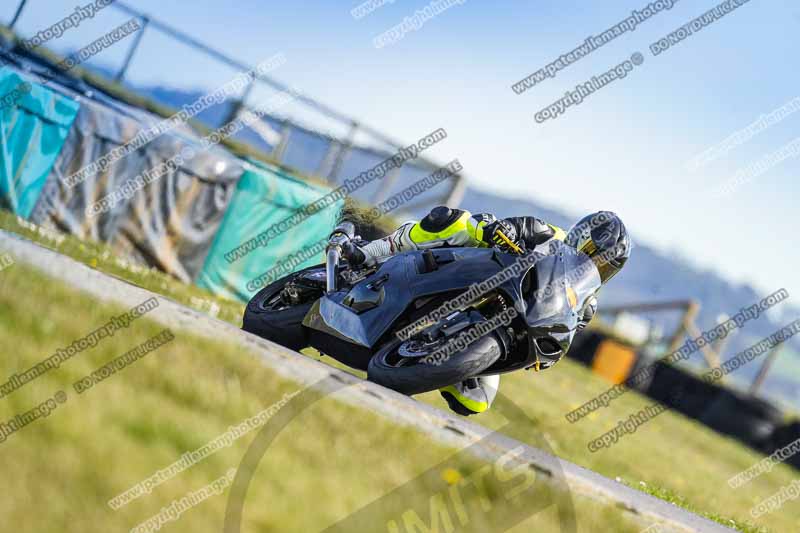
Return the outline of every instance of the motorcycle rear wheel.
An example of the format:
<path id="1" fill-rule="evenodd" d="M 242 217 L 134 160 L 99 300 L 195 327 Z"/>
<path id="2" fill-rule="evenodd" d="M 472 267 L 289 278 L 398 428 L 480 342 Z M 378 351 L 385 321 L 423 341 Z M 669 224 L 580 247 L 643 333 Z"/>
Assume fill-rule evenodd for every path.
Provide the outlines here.
<path id="1" fill-rule="evenodd" d="M 280 301 L 279 296 L 285 286 L 300 275 L 313 270 L 320 270 L 324 271 L 325 267 L 317 265 L 291 274 L 274 282 L 262 289 L 251 299 L 246 308 L 243 318 L 242 329 L 293 350 L 298 351 L 308 346 L 307 332 L 302 325 L 303 320 L 316 299 L 297 305 L 287 305 Z"/>

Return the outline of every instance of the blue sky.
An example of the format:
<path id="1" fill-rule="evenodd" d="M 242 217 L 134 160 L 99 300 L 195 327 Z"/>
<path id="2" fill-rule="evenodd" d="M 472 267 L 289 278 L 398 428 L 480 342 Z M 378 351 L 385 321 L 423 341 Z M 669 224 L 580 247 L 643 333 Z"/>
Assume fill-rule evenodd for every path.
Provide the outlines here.
<path id="1" fill-rule="evenodd" d="M 696 173 L 685 168 L 692 157 L 800 95 L 800 70 L 797 65 L 800 5 L 789 0 L 753 0 L 655 58 L 648 45 L 715 6 L 719 2 L 683 0 L 520 96 L 511 91 L 512 84 L 650 3 L 646 0 L 587 3 L 569 0 L 525 2 L 465 0 L 384 49 L 373 48 L 372 39 L 430 3 L 422 0 L 397 0 L 356 21 L 349 11 L 361 2 L 257 2 L 253 0 L 174 2 L 138 0 L 129 3 L 247 62 L 256 63 L 280 51 L 288 62 L 273 74 L 329 105 L 408 142 L 442 126 L 450 136 L 432 151 L 440 162 L 458 157 L 472 181 L 483 189 L 536 199 L 576 214 L 603 208 L 617 211 L 638 239 L 739 280 L 750 282 L 767 294 L 781 287 L 800 294 L 797 263 L 800 257 L 795 241 L 800 157 L 789 159 L 722 199 L 712 193 L 740 169 L 800 136 L 800 113 L 795 114 Z M 134 82 L 211 89 L 233 77 L 235 71 L 208 63 L 204 57 L 148 30 L 130 74 Z M 556 119 L 539 125 L 533 115 L 580 84 L 620 63 L 638 51 L 646 58 L 627 78 L 612 83 Z M 75 0 L 30 0 L 17 29 L 29 36 L 74 10 Z M 60 38 L 55 48 L 83 46 L 129 17 L 109 9 Z M 103 63 L 118 64 L 126 49 L 119 44 L 98 56 Z M 0 7 L 0 17 L 9 20 L 16 2 Z"/>

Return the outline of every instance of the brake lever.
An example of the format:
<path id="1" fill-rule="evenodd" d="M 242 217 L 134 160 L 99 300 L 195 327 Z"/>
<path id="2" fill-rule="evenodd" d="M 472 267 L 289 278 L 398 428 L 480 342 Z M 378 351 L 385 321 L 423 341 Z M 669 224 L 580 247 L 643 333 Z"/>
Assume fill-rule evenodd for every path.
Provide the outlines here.
<path id="1" fill-rule="evenodd" d="M 515 243 L 499 229 L 497 228 L 496 233 L 514 253 L 520 254 L 520 255 L 524 253 L 524 250 Z"/>

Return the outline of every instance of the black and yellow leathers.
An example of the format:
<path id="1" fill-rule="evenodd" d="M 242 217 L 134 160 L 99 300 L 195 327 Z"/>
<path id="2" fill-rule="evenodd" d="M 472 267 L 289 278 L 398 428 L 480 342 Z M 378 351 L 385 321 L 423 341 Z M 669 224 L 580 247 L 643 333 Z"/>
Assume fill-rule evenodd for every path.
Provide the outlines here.
<path id="1" fill-rule="evenodd" d="M 546 223 L 535 217 L 515 217 L 499 220 L 494 215 L 486 213 L 472 215 L 469 211 L 440 206 L 433 209 L 428 215 L 418 222 L 408 222 L 402 225 L 394 233 L 360 248 L 363 255 L 363 262 L 370 265 L 383 258 L 410 250 L 422 250 L 441 247 L 485 247 L 496 244 L 492 234 L 493 228 L 509 229 L 515 241 L 529 251 L 552 238 L 563 240 L 566 234 L 562 229 Z"/>
<path id="2" fill-rule="evenodd" d="M 489 213 L 472 214 L 468 211 L 440 206 L 435 208 L 419 222 L 406 222 L 390 235 L 354 250 L 356 262 L 371 265 L 386 257 L 410 250 L 423 250 L 442 247 L 474 247 L 503 246 L 502 241 L 496 238 L 495 230 L 499 229 L 523 249 L 530 251 L 551 239 L 564 240 L 566 233 L 563 229 L 531 216 L 500 219 Z M 476 414 L 488 410 L 495 397 L 499 386 L 500 376 L 477 377 L 443 388 L 440 392 L 452 410 L 462 415 Z M 584 310 L 584 325 L 591 319 L 596 308 L 596 300 Z"/>

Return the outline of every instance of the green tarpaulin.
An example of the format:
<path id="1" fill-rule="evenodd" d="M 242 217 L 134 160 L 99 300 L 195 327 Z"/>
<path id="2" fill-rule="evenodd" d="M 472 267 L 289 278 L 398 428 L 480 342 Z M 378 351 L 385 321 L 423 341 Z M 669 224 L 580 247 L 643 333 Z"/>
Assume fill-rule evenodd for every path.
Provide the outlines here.
<path id="1" fill-rule="evenodd" d="M 258 289 L 279 273 L 278 277 L 322 261 L 321 243 L 327 238 L 336 223 L 344 201 L 339 200 L 316 212 L 270 239 L 266 246 L 258 246 L 233 259 L 229 253 L 266 230 L 272 225 L 283 221 L 294 214 L 297 210 L 315 202 L 331 191 L 324 188 L 311 186 L 272 166 L 247 164 L 206 260 L 204 267 L 196 283 L 214 293 L 244 301 L 249 300 Z"/>

